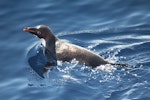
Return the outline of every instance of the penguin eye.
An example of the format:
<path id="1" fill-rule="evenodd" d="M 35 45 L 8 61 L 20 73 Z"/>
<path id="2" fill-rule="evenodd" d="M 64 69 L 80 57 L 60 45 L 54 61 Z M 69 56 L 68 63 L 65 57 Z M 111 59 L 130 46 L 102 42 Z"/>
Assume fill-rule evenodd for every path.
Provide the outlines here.
<path id="1" fill-rule="evenodd" d="M 37 34 L 41 35 L 41 32 L 39 31 L 37 31 Z"/>

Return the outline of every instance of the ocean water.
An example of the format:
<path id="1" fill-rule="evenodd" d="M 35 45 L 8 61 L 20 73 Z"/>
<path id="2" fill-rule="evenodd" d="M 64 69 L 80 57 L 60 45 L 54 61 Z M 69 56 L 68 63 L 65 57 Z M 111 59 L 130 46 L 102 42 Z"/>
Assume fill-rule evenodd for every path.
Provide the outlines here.
<path id="1" fill-rule="evenodd" d="M 0 5 L 0 30 L 0 50 L 1 54 L 0 59 L 0 100 L 30 100 L 34 99 L 39 100 L 150 100 L 150 23 L 150 1 L 146 0 L 113 0 L 109 1 L 103 0 L 63 0 L 59 1 L 53 0 L 29 0 L 22 1 L 20 0 L 1 0 Z M 31 26 L 35 26 L 40 24 L 48 25 L 53 31 L 55 35 L 59 38 L 88 49 L 100 55 L 109 61 L 116 62 L 126 63 L 130 65 L 128 68 L 119 68 L 116 66 L 98 66 L 95 70 L 78 64 L 78 61 L 72 60 L 72 62 L 66 63 L 60 63 L 62 66 L 55 67 L 49 74 L 49 79 L 40 79 L 33 69 L 27 63 L 28 58 L 27 55 L 39 40 L 37 37 L 22 31 L 24 27 Z M 28 55 L 31 56 L 37 51 L 34 48 L 32 53 Z"/>

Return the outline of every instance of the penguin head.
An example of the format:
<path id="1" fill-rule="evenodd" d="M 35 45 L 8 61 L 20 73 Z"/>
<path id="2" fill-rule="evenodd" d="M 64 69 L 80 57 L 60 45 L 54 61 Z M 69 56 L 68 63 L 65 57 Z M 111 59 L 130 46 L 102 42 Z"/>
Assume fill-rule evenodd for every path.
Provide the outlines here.
<path id="1" fill-rule="evenodd" d="M 39 25 L 35 27 L 27 27 L 23 29 L 23 31 L 28 32 L 36 36 L 41 39 L 42 38 L 46 40 L 51 38 L 55 38 L 56 40 L 56 38 L 51 30 L 48 26 L 44 25 Z"/>

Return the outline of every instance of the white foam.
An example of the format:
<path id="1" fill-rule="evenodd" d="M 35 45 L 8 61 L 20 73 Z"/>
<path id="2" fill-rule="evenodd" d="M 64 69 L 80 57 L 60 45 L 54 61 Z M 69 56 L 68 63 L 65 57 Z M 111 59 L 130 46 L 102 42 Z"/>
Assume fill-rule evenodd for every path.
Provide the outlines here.
<path id="1" fill-rule="evenodd" d="M 66 80 L 71 80 L 72 81 L 79 82 L 79 80 L 69 75 L 63 75 L 62 77 Z"/>

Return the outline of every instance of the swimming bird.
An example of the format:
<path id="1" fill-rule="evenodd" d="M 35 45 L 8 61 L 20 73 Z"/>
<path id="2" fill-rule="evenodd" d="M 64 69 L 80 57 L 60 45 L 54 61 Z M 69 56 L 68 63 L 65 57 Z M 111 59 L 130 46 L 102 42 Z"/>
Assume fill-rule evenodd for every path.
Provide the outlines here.
<path id="1" fill-rule="evenodd" d="M 57 60 L 60 60 L 64 62 L 66 61 L 68 62 L 72 60 L 72 59 L 76 59 L 80 64 L 84 64 L 85 66 L 89 66 L 93 68 L 94 68 L 98 66 L 108 64 L 115 65 L 126 66 L 126 64 L 112 63 L 107 61 L 100 56 L 91 51 L 84 48 L 80 46 L 73 44 L 69 43 L 58 38 L 54 35 L 52 31 L 48 26 L 44 25 L 39 25 L 35 27 L 27 27 L 23 29 L 26 32 L 28 32 L 36 36 L 40 39 L 43 39 L 44 41 L 43 45 L 44 45 L 45 50 L 44 55 L 47 57 L 48 61 L 43 68 L 45 72 L 46 71 L 52 66 L 56 66 L 57 64 Z"/>

